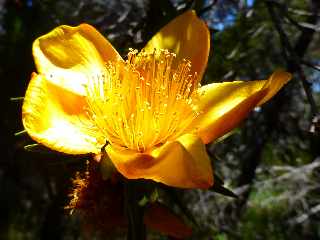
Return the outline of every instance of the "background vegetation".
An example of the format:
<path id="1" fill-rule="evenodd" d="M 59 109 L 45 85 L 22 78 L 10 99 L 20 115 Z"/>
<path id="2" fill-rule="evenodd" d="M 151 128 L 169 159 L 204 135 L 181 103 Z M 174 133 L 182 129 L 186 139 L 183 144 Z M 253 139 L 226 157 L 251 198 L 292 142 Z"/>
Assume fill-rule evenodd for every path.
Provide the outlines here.
<path id="1" fill-rule="evenodd" d="M 69 200 L 68 195 L 72 188 L 71 178 L 84 169 L 86 156 L 72 157 L 46 151 L 37 152 L 29 151 L 23 146 L 34 143 L 26 134 L 15 134 L 23 129 L 21 122 L 21 102 L 18 97 L 23 96 L 31 74 L 35 69 L 31 52 L 32 43 L 34 39 L 61 24 L 76 25 L 83 22 L 91 23 L 110 40 L 124 57 L 129 48 L 141 48 L 151 36 L 169 21 L 187 9 L 193 8 L 208 25 L 211 31 L 211 54 L 204 82 L 215 82 L 239 79 L 245 80 L 264 79 L 276 69 L 283 68 L 294 74 L 294 79 L 271 101 L 253 112 L 248 119 L 228 137 L 208 146 L 216 174 L 224 180 L 226 186 L 240 197 L 236 199 L 220 195 L 212 191 L 188 190 L 175 190 L 177 207 L 173 209 L 194 227 L 191 239 L 281 239 L 320 239 L 320 146 L 319 142 L 320 62 L 320 2 L 316 0 L 170 0 L 153 1 L 149 0 L 69 0 L 0 0 L 0 61 L 1 97 L 0 140 L 1 147 L 0 170 L 0 239 L 16 240 L 25 239 L 118 239 L 107 235 L 89 233 L 77 214 L 69 216 L 64 209 Z M 168 239 L 155 233 L 149 239 Z"/>

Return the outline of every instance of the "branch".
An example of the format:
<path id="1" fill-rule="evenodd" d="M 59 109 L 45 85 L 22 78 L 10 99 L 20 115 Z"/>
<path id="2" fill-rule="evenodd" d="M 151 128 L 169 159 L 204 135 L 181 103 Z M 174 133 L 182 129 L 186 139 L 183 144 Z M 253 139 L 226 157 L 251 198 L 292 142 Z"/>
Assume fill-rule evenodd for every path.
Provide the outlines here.
<path id="1" fill-rule="evenodd" d="M 307 61 L 303 60 L 302 61 L 301 63 L 304 65 L 314 69 L 315 70 L 320 71 L 320 66 L 316 65 L 313 64 Z"/>
<path id="2" fill-rule="evenodd" d="M 282 47 L 282 51 L 285 59 L 288 65 L 289 71 L 293 72 L 297 72 L 300 79 L 310 105 L 312 114 L 315 116 L 318 112 L 316 104 L 314 98 L 312 94 L 311 83 L 307 79 L 301 66 L 302 62 L 301 58 L 303 57 L 313 37 L 314 29 L 308 29 L 304 28 L 301 33 L 296 45 L 293 47 L 289 40 L 289 39 L 282 26 L 282 23 L 274 9 L 274 7 L 279 5 L 273 1 L 266 1 L 266 5 L 272 20 L 279 35 Z M 317 20 L 317 15 L 313 15 L 309 17 L 310 24 L 314 24 Z M 318 10 L 318 5 L 316 7 Z"/>
<path id="3" fill-rule="evenodd" d="M 210 11 L 214 5 L 216 5 L 218 1 L 219 0 L 213 0 L 212 3 L 205 7 L 199 10 L 201 11 L 198 12 L 199 16 L 201 16 L 208 11 Z"/>
<path id="4" fill-rule="evenodd" d="M 300 224 L 305 221 L 311 216 L 316 214 L 316 213 L 320 212 L 320 204 L 319 204 L 315 206 L 310 209 L 309 212 L 303 214 L 289 221 L 292 224 Z"/>

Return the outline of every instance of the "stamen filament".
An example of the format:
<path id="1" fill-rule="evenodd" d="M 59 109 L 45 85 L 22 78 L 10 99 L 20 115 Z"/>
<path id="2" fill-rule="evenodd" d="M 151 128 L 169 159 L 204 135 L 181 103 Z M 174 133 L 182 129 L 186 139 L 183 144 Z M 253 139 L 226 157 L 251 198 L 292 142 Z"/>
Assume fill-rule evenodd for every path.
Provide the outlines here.
<path id="1" fill-rule="evenodd" d="M 196 109 L 196 97 L 198 85 L 196 74 L 191 72 L 191 63 L 187 60 L 183 60 L 178 62 L 174 54 L 166 50 L 155 50 L 151 53 L 141 52 L 139 53 L 135 50 L 131 50 L 128 55 L 127 62 L 120 61 L 107 63 L 104 72 L 93 78 L 86 87 L 87 91 L 88 115 L 92 122 L 110 144 L 121 146 L 141 152 L 147 151 L 155 146 L 175 139 L 184 133 L 185 130 L 199 114 Z"/>

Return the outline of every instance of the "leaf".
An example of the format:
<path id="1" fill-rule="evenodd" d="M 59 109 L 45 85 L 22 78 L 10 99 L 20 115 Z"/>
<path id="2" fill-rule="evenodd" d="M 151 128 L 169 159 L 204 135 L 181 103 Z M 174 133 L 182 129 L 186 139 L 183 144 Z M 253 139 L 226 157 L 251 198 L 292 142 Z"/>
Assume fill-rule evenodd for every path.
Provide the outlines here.
<path id="1" fill-rule="evenodd" d="M 220 185 L 224 185 L 224 181 L 217 175 L 214 173 L 214 181 L 215 181 L 214 185 L 217 185 L 215 184 Z"/>
<path id="2" fill-rule="evenodd" d="M 101 158 L 100 161 L 100 169 L 103 180 L 105 180 L 109 179 L 116 170 L 109 157 L 107 153 L 106 152 L 102 152 Z"/>
<path id="3" fill-rule="evenodd" d="M 44 154 L 49 154 L 59 156 L 67 156 L 63 153 L 52 150 L 48 148 L 43 145 L 36 143 L 33 144 L 25 145 L 23 149 L 29 152 L 39 153 Z"/>
<path id="4" fill-rule="evenodd" d="M 13 136 L 19 136 L 27 133 L 27 131 L 26 130 L 22 130 L 13 134 L 15 135 Z"/>
<path id="5" fill-rule="evenodd" d="M 17 101 L 23 101 L 24 99 L 24 97 L 14 97 L 10 98 L 10 101 L 16 102 Z"/>
<path id="6" fill-rule="evenodd" d="M 239 134 L 241 132 L 240 128 L 236 128 L 232 130 L 227 133 L 219 138 L 215 140 L 215 143 L 219 143 L 223 141 L 231 136 L 235 134 Z"/>
<path id="7" fill-rule="evenodd" d="M 175 189 L 171 188 L 167 187 L 169 188 L 165 188 L 166 192 L 173 202 L 177 205 L 180 210 L 194 225 L 198 227 L 198 224 L 194 217 L 187 207 L 186 207 L 184 203 L 181 199 L 179 195 L 176 191 Z"/>
<path id="8" fill-rule="evenodd" d="M 35 143 L 33 144 L 25 145 L 24 148 L 26 151 L 33 152 L 44 153 L 48 153 L 52 152 L 51 150 L 42 145 Z"/>
<path id="9" fill-rule="evenodd" d="M 141 208 L 142 207 L 146 206 L 149 201 L 148 196 L 147 198 L 144 194 L 143 198 L 138 202 L 138 204 Z"/>
<path id="10" fill-rule="evenodd" d="M 155 188 L 150 197 L 150 202 L 156 202 L 157 201 L 159 197 L 159 193 L 157 188 Z"/>
<path id="11" fill-rule="evenodd" d="M 223 186 L 224 184 L 223 180 L 215 174 L 214 175 L 214 184 L 209 190 L 213 191 L 214 192 L 219 193 L 225 196 L 236 198 L 238 198 L 238 196 L 230 190 Z"/>
<path id="12" fill-rule="evenodd" d="M 157 188 L 155 188 L 150 195 L 151 196 L 146 196 L 145 194 L 141 200 L 140 200 L 138 204 L 142 207 L 149 203 L 153 203 L 157 201 L 159 197 L 159 194 Z"/>
<path id="13" fill-rule="evenodd" d="M 153 203 L 148 206 L 145 212 L 144 221 L 147 227 L 169 236 L 180 239 L 184 239 L 192 235 L 192 230 L 189 226 L 184 223 L 182 219 L 166 206 L 162 204 L 157 202 L 158 203 Z"/>

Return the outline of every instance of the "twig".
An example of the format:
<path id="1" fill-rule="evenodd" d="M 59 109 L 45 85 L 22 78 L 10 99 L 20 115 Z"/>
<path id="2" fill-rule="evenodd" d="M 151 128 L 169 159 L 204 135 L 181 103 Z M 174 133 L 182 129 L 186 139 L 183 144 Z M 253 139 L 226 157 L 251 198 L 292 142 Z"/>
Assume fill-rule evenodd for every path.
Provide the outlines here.
<path id="1" fill-rule="evenodd" d="M 300 224 L 305 221 L 311 216 L 319 212 L 320 212 L 320 204 L 317 205 L 311 208 L 309 212 L 303 214 L 289 221 L 292 224 Z"/>
<path id="2" fill-rule="evenodd" d="M 311 163 L 298 168 L 293 168 L 286 173 L 283 174 L 278 177 L 265 181 L 255 183 L 256 187 L 260 187 L 269 185 L 270 186 L 278 182 L 282 182 L 287 179 L 294 177 L 292 176 L 299 177 L 300 177 L 307 174 L 311 172 L 315 169 L 320 167 L 320 158 L 317 158 Z"/>
<path id="3" fill-rule="evenodd" d="M 215 5 L 217 5 L 215 4 L 219 1 L 217 0 L 213 0 L 212 3 L 205 7 L 200 10 L 198 14 L 200 15 L 198 16 L 201 16 L 206 12 L 210 10 L 211 10 L 211 8 Z"/>
<path id="4" fill-rule="evenodd" d="M 269 13 L 277 31 L 280 37 L 280 39 L 283 51 L 283 54 L 287 62 L 291 69 L 296 71 L 300 79 L 310 105 L 312 114 L 315 116 L 318 112 L 316 104 L 313 95 L 312 96 L 311 84 L 307 79 L 301 66 L 301 56 L 297 55 L 295 50 L 292 46 L 287 35 L 284 30 L 283 30 L 281 21 L 275 11 L 273 7 L 273 6 L 277 4 L 273 1 L 266 1 L 266 3 Z M 313 30 L 307 29 L 311 32 Z"/>
<path id="5" fill-rule="evenodd" d="M 304 65 L 314 69 L 318 71 L 320 71 L 320 66 L 317 66 L 307 61 L 303 60 L 300 62 Z"/>
<path id="6" fill-rule="evenodd" d="M 289 6 L 288 11 L 289 12 L 290 12 L 297 15 L 302 16 L 313 16 L 314 14 L 307 11 L 303 11 L 305 10 L 290 8 Z M 316 16 L 320 17 L 320 15 L 317 14 Z"/>

